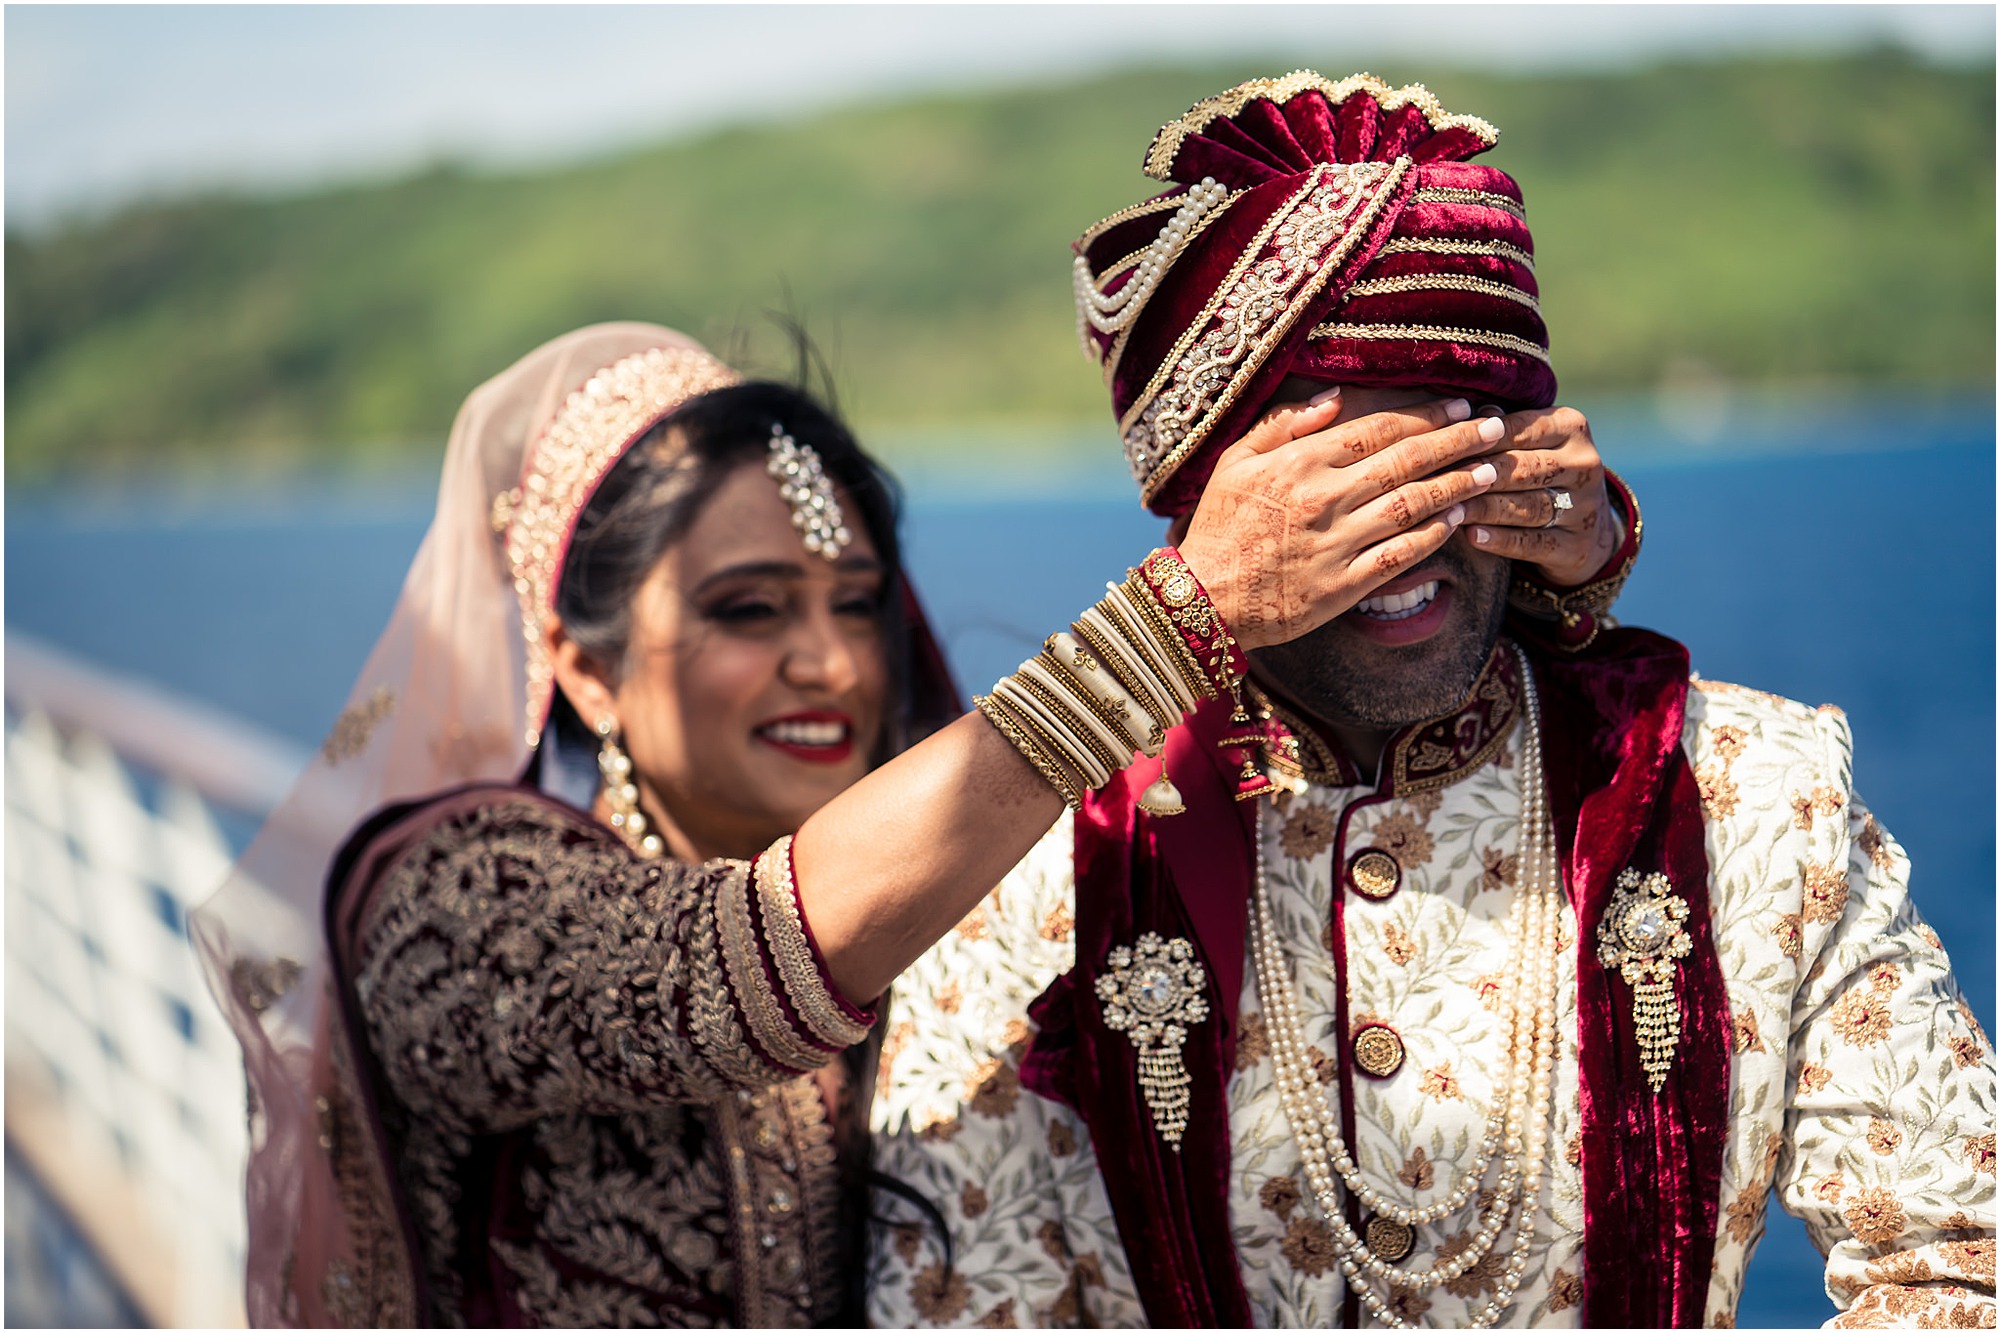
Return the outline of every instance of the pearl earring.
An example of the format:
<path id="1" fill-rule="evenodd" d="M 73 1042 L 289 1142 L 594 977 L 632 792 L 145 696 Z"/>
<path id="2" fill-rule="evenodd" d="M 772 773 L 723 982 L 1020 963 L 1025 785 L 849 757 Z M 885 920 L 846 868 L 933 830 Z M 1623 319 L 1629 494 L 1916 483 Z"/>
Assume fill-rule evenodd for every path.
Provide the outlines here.
<path id="1" fill-rule="evenodd" d="M 631 759 L 618 743 L 618 728 L 614 719 L 606 715 L 597 721 L 596 730 L 600 738 L 598 760 L 605 802 L 610 811 L 610 823 L 641 856 L 655 857 L 663 853 L 663 843 L 659 836 L 648 831 L 648 820 L 640 808 Z"/>

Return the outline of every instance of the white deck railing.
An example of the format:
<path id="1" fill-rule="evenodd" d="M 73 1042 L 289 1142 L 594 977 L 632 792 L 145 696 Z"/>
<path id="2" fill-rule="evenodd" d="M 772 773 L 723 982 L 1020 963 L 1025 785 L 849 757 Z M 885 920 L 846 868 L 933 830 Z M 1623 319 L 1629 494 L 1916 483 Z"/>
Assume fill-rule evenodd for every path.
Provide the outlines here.
<path id="1" fill-rule="evenodd" d="M 8 1139 L 148 1319 L 168 1326 L 242 1324 L 244 1085 L 239 1049 L 203 982 L 185 933 L 188 912 L 219 886 L 234 855 L 217 816 L 248 827 L 268 811 L 304 764 L 304 753 L 236 721 L 9 633 L 5 651 L 5 1007 Z"/>

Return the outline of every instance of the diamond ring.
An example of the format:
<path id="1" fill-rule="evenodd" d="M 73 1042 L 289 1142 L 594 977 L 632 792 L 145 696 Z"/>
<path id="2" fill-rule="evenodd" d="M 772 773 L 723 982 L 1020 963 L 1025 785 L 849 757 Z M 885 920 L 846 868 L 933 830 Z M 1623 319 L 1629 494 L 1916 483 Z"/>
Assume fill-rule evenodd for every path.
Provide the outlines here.
<path id="1" fill-rule="evenodd" d="M 1552 505 L 1551 517 L 1541 526 L 1547 528 L 1555 525 L 1563 513 L 1573 508 L 1573 501 L 1569 491 L 1561 488 L 1544 488 L 1549 497 Z"/>

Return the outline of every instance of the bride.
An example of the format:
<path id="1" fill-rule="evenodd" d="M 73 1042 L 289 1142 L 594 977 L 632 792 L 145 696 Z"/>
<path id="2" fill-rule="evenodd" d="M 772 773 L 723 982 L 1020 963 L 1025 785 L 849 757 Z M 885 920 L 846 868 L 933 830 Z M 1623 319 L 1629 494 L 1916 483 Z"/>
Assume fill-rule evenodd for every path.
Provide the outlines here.
<path id="1" fill-rule="evenodd" d="M 322 752 L 199 925 L 248 1058 L 253 1104 L 248 1311 L 254 1324 L 803 1323 L 845 1317 L 852 1293 L 874 1010 L 850 1003 L 830 979 L 787 882 L 785 835 L 871 768 L 962 710 L 899 566 L 894 488 L 838 421 L 798 389 L 738 379 L 688 339 L 645 325 L 601 325 L 554 340 L 472 394 L 453 427 L 436 516 L 390 623 Z"/>

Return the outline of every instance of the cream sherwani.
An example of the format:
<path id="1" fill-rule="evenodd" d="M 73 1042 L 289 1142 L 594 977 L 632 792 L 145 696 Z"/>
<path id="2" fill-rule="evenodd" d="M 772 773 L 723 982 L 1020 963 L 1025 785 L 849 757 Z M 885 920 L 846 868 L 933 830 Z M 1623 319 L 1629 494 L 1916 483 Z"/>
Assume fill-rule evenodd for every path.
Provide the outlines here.
<path id="1" fill-rule="evenodd" d="M 1707 1324 L 1730 1327 L 1771 1190 L 1828 1254 L 1827 1289 L 1844 1325 L 1993 1326 L 1994 1067 L 1991 1048 L 1958 991 L 1941 944 L 1907 897 L 1908 860 L 1852 792 L 1850 735 L 1842 713 L 1701 680 L 1690 690 L 1684 739 L 1702 792 L 1711 910 L 1733 1021 L 1731 1112 Z M 1063 820 L 986 901 L 900 980 L 874 1116 L 878 1168 L 935 1201 L 954 1232 L 954 1264 L 945 1268 L 934 1229 L 889 1193 L 878 1194 L 870 1314 L 875 1325 L 1137 1325 L 1145 1320 L 1123 1253 L 1145 1237 L 1120 1237 L 1095 1161 L 1118 1146 L 1091 1143 L 1079 1116 L 1020 1088 L 1015 1064 L 1030 1032 L 1025 1007 L 1073 959 L 1070 821 Z M 1445 1197 L 1477 1145 L 1509 1059 L 1500 1009 L 1517 875 L 1520 727 L 1443 784 L 1407 793 L 1303 782 L 1264 807 L 1260 824 L 1270 899 L 1315 1062 L 1335 1089 L 1330 900 L 1344 892 L 1351 1028 L 1382 1021 L 1400 1035 L 1406 1059 L 1388 1079 L 1355 1079 L 1356 1160 L 1375 1190 L 1412 1207 Z M 1303 1189 L 1300 1154 L 1279 1099 L 1254 971 L 1246 960 L 1237 1061 L 1228 1085 L 1232 1155 L 1231 1221 L 1249 1303 L 1260 1325 L 1338 1325 L 1345 1288 L 1328 1229 Z M 1559 1046 L 1553 1124 L 1524 1282 L 1503 1324 L 1576 1325 L 1581 1312 L 1582 1184 L 1577 1155 L 1576 926 L 1565 910 L 1557 991 Z M 1397 1311 L 1418 1325 L 1463 1326 L 1494 1291 L 1512 1229 L 1493 1254 L 1455 1281 L 1398 1299 Z M 1401 869 L 1400 887 L 1377 901 L 1347 888 L 1329 849 L 1387 851 Z M 1419 1230 L 1411 1269 L 1462 1248 L 1477 1218 L 1470 1209 Z"/>

